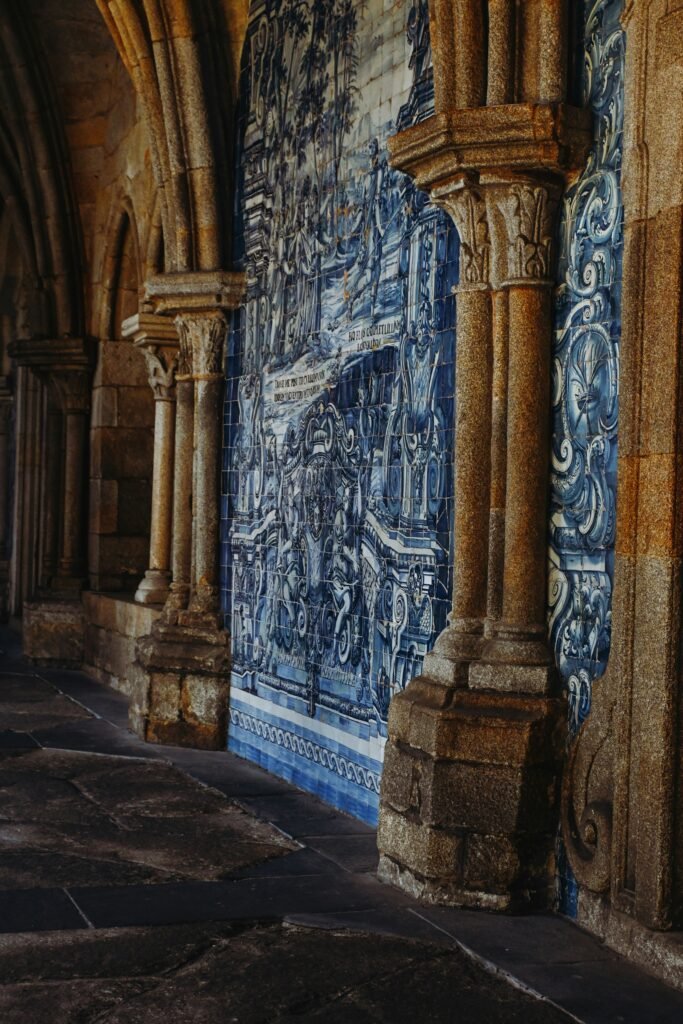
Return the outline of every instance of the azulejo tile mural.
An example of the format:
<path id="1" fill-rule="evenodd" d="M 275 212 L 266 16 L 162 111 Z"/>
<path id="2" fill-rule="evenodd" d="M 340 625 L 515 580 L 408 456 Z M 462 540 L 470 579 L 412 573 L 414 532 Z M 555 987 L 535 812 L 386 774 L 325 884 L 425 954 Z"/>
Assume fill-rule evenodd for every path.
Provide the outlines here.
<path id="1" fill-rule="evenodd" d="M 619 20 L 624 0 L 585 0 L 583 82 L 585 103 L 594 113 L 595 140 L 584 172 L 565 196 L 560 227 L 558 281 L 553 358 L 553 436 L 551 489 L 550 598 L 550 634 L 557 662 L 568 689 L 570 715 L 569 730 L 572 738 L 590 711 L 592 682 L 605 672 L 610 646 L 612 577 L 616 511 L 617 436 L 623 209 L 620 181 L 623 127 L 625 38 Z M 571 913 L 576 903 L 576 887 L 560 849 L 560 904 Z"/>
<path id="2" fill-rule="evenodd" d="M 253 0 L 242 69 L 237 212 L 240 259 L 247 272 L 247 301 L 229 343 L 224 460 L 223 605 L 234 648 L 228 747 L 368 821 L 375 822 L 388 708 L 392 694 L 419 672 L 425 654 L 445 624 L 450 604 L 454 369 L 454 284 L 457 279 L 457 235 L 449 220 L 387 164 L 386 137 L 433 112 L 433 94 L 426 0 L 389 6 L 381 0 Z"/>

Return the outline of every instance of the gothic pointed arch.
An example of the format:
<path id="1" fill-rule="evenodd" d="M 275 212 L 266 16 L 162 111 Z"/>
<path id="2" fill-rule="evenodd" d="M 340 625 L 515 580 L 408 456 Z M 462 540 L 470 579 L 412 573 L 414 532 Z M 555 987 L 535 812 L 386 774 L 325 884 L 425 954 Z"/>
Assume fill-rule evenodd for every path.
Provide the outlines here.
<path id="1" fill-rule="evenodd" d="M 225 264 L 229 249 L 231 202 L 226 201 L 232 180 L 230 146 L 237 79 L 235 38 L 245 31 L 245 6 L 215 2 L 201 4 L 188 0 L 144 0 L 139 4 L 129 1 L 96 0 L 144 107 L 151 141 L 152 160 L 161 199 L 161 218 L 166 246 L 167 270 L 176 272 L 217 270 Z"/>
<path id="2" fill-rule="evenodd" d="M 66 142 L 51 83 L 33 31 L 21 4 L 7 0 L 0 25 L 0 198 L 9 209 L 24 256 L 27 273 L 31 279 L 40 311 L 33 333 L 47 337 L 83 336 L 84 310 L 82 271 L 82 245 L 79 219 L 70 178 Z"/>

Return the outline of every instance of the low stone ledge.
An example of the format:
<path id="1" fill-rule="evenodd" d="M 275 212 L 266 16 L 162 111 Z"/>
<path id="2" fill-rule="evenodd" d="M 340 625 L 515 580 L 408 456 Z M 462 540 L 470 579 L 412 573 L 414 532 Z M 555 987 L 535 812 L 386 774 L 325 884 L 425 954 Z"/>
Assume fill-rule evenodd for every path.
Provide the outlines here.
<path id="1" fill-rule="evenodd" d="M 227 741 L 231 662 L 231 653 L 228 634 L 209 620 L 204 627 L 194 621 L 186 627 L 161 620 L 155 624 L 151 634 L 140 639 L 136 646 L 139 684 L 132 696 L 129 714 L 131 729 L 146 741 L 211 750 L 225 749 Z"/>
<path id="2" fill-rule="evenodd" d="M 84 652 L 85 618 L 83 606 L 80 600 L 65 600 L 41 599 L 23 603 L 22 638 L 24 653 L 33 664 L 45 666 L 74 669 L 82 667 Z"/>
<path id="3" fill-rule="evenodd" d="M 84 653 L 84 668 L 100 681 L 129 696 L 135 691 L 138 682 L 139 668 L 136 664 L 136 642 L 142 636 L 148 634 L 160 615 L 160 610 L 136 604 L 131 597 L 99 594 L 87 592 L 83 595 L 86 623 Z"/>

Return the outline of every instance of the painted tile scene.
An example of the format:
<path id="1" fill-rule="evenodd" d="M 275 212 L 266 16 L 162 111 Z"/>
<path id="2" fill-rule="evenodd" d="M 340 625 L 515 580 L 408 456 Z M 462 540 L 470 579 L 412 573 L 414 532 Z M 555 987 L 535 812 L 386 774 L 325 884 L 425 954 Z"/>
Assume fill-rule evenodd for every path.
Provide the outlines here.
<path id="1" fill-rule="evenodd" d="M 388 1024 L 682 1024 L 683 1002 L 683 0 L 0 0 L 0 1024 L 188 1024 L 312 1021 Z"/>
<path id="2" fill-rule="evenodd" d="M 247 272 L 247 300 L 229 340 L 228 378 L 224 463 L 224 606 L 234 645 L 228 746 L 369 822 L 376 822 L 383 746 L 390 698 L 420 671 L 423 657 L 445 625 L 450 593 L 449 535 L 452 512 L 454 353 L 454 286 L 457 279 L 457 235 L 450 221 L 387 162 L 386 137 L 433 113 L 433 94 L 427 4 L 386 9 L 380 1 L 361 6 L 343 0 L 306 4 L 285 0 L 278 5 L 252 4 L 242 71 L 238 205 L 242 262 Z"/>

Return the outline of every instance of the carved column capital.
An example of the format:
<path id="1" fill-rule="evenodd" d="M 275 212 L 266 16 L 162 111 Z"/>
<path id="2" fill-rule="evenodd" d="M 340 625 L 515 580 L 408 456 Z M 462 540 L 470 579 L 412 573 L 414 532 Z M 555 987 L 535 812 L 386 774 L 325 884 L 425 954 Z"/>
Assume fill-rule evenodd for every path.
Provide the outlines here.
<path id="1" fill-rule="evenodd" d="M 122 325 L 122 338 L 131 338 L 135 347 L 139 349 L 145 358 L 147 364 L 149 384 L 156 400 L 171 401 L 175 398 L 175 377 L 179 354 L 179 344 L 177 332 L 173 323 L 166 317 L 143 312 L 126 319 Z"/>
<path id="2" fill-rule="evenodd" d="M 202 312 L 180 313 L 174 318 L 178 332 L 183 372 L 187 372 L 196 380 L 206 380 L 222 378 L 223 374 L 224 354 L 227 329 L 227 321 L 222 309 Z"/>
<path id="3" fill-rule="evenodd" d="M 178 352 L 148 344 L 140 347 L 147 364 L 149 383 L 156 401 L 175 401 L 175 375 L 178 362 Z"/>
<path id="4" fill-rule="evenodd" d="M 453 220 L 460 239 L 460 279 L 457 291 L 487 289 L 489 286 L 491 244 L 485 199 L 480 188 L 472 182 L 466 179 L 456 180 L 443 185 L 434 187 L 431 192 L 432 201 L 446 211 Z"/>
<path id="5" fill-rule="evenodd" d="M 548 285 L 553 283 L 553 249 L 556 217 L 561 193 L 557 182 L 541 182 L 532 179 L 490 183 L 485 186 L 486 204 L 492 244 L 492 277 L 496 287 L 533 284 Z"/>

